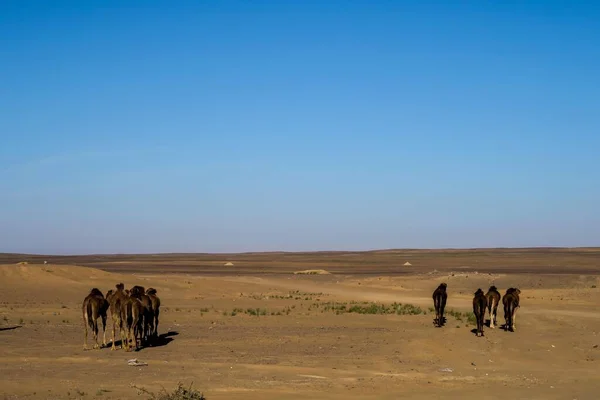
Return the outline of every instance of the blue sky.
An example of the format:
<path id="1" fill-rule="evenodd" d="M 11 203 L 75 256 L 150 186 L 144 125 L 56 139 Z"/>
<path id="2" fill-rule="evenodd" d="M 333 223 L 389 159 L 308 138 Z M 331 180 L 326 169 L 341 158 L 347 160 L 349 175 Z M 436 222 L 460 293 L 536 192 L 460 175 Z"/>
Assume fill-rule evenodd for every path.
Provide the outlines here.
<path id="1" fill-rule="evenodd" d="M 418 247 L 577 246 L 600 245 L 600 155 L 600 30 L 600 4 L 579 2 L 415 2 L 365 0 L 316 2 L 168 1 L 3 1 L 0 10 L 0 251 L 42 253 L 162 252 L 361 249 Z"/>

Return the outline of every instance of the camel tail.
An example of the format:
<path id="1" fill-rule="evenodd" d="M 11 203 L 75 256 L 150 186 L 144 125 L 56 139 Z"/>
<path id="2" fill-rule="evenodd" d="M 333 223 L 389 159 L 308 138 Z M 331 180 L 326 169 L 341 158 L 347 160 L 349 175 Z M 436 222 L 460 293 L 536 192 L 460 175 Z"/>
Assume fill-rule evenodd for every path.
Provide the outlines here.
<path id="1" fill-rule="evenodd" d="M 512 320 L 514 307 L 514 303 L 513 301 L 509 301 L 507 305 L 507 318 L 508 326 L 511 327 L 513 322 Z"/>
<path id="2" fill-rule="evenodd" d="M 88 301 L 86 305 L 84 307 L 84 316 L 83 314 L 84 319 L 84 323 L 86 323 L 89 327 L 93 328 L 93 310 L 91 302 Z"/>

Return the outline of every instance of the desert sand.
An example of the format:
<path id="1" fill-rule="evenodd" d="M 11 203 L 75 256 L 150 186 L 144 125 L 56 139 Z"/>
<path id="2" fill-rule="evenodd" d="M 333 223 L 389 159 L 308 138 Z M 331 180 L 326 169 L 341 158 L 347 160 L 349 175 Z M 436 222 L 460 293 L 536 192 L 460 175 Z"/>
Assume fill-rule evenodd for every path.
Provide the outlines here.
<path id="1" fill-rule="evenodd" d="M 5 399 L 141 399 L 134 385 L 156 392 L 163 387 L 171 391 L 180 382 L 203 392 L 207 399 L 430 399 L 440 395 L 449 398 L 597 399 L 600 388 L 600 251 L 596 249 L 563 250 L 541 249 L 535 250 L 490 250 L 454 252 L 400 251 L 353 253 L 284 253 L 229 255 L 86 256 L 66 257 L 2 255 L 0 269 L 0 393 Z M 162 302 L 158 345 L 135 352 L 105 349 L 84 351 L 81 302 L 93 286 L 105 293 L 119 282 L 156 288 Z M 474 336 L 475 323 L 468 318 L 473 294 L 479 287 L 485 291 L 493 283 L 503 293 L 510 286 L 522 289 L 516 332 L 484 328 L 485 337 Z M 447 324 L 441 328 L 434 328 L 431 293 L 441 281 L 448 284 Z M 136 358 L 148 366 L 129 366 L 127 361 Z M 323 270 L 330 273 L 294 274 L 294 271 Z M 498 310 L 498 324 L 504 324 L 502 305 Z M 109 315 L 107 339 L 110 343 L 111 320 Z"/>

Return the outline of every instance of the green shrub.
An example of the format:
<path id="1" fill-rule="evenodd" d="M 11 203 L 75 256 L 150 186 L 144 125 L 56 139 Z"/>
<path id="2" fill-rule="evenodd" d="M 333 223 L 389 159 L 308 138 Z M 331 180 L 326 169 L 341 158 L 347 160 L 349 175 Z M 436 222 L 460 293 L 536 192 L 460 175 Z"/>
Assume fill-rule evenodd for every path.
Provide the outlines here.
<path id="1" fill-rule="evenodd" d="M 140 388 L 136 386 L 132 386 L 137 389 L 139 395 L 144 394 L 149 395 L 148 400 L 206 400 L 202 393 L 201 393 L 193 389 L 191 384 L 189 388 L 185 388 L 182 383 L 179 383 L 177 388 L 171 393 L 167 392 L 164 388 L 157 394 L 154 393 L 144 388 Z"/>

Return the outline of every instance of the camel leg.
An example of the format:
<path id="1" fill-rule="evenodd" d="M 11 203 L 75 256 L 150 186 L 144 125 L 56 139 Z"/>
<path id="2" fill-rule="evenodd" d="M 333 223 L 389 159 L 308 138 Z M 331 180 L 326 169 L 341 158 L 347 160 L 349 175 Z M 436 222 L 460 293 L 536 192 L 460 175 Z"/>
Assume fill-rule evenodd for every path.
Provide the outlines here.
<path id="1" fill-rule="evenodd" d="M 138 336 L 140 336 L 139 327 L 138 329 L 137 324 L 135 324 L 132 328 L 132 347 L 137 351 L 139 347 L 138 346 Z"/>
<path id="2" fill-rule="evenodd" d="M 129 341 L 130 337 L 130 329 L 131 328 L 127 327 L 125 329 L 125 334 L 124 347 L 125 351 L 128 352 L 130 351 Z"/>
<path id="3" fill-rule="evenodd" d="M 515 331 L 516 331 L 516 309 L 517 308 L 513 309 L 512 320 L 512 330 Z"/>
<path id="4" fill-rule="evenodd" d="M 158 331 L 159 315 L 159 311 L 157 310 L 155 315 L 154 332 L 154 336 L 157 337 L 158 337 Z"/>
<path id="5" fill-rule="evenodd" d="M 83 350 L 88 350 L 88 346 L 87 341 L 88 332 L 87 321 L 85 321 L 84 326 L 84 341 Z"/>
<path id="6" fill-rule="evenodd" d="M 133 343 L 133 328 L 128 328 L 126 342 L 127 340 L 127 350 L 128 352 L 132 351 Z"/>
<path id="7" fill-rule="evenodd" d="M 126 327 L 125 329 L 120 331 L 121 341 L 121 349 L 125 349 L 125 345 L 127 341 L 127 332 Z"/>
<path id="8" fill-rule="evenodd" d="M 492 310 L 490 310 L 490 328 L 493 329 L 495 328 L 494 323 L 494 314 Z"/>
<path id="9" fill-rule="evenodd" d="M 494 313 L 493 318 L 494 324 L 496 327 L 497 323 L 497 308 L 494 308 Z"/>
<path id="10" fill-rule="evenodd" d="M 103 336 L 103 343 L 102 348 L 107 347 L 106 338 L 106 322 L 107 318 L 106 316 L 102 316 L 102 320 Z"/>
<path id="11" fill-rule="evenodd" d="M 99 349 L 98 336 L 98 323 L 96 318 L 93 323 L 93 331 L 94 341 L 95 343 L 93 348 L 95 349 Z"/>
<path id="12" fill-rule="evenodd" d="M 123 319 L 119 318 L 118 323 L 119 335 L 121 339 L 120 349 L 124 349 L 124 345 L 125 341 L 124 336 Z"/>
<path id="13" fill-rule="evenodd" d="M 140 346 L 141 346 L 144 339 L 143 324 L 143 320 L 138 320 L 136 324 L 134 326 L 133 335 L 134 333 L 135 351 L 139 350 Z"/>
<path id="14" fill-rule="evenodd" d="M 112 330 L 112 343 L 111 350 L 116 350 L 115 341 L 115 320 L 113 317 Z"/>

